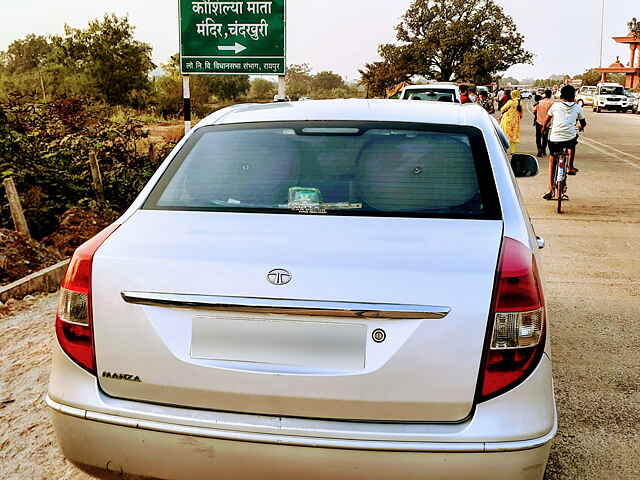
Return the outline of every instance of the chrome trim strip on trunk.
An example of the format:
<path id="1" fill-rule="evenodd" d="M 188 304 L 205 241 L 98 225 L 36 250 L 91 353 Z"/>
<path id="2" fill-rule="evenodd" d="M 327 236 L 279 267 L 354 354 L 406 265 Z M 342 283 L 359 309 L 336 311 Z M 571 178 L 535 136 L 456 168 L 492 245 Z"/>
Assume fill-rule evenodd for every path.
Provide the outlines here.
<path id="1" fill-rule="evenodd" d="M 301 315 L 308 316 L 326 316 L 360 318 L 415 319 L 441 319 L 447 316 L 450 311 L 450 307 L 377 303 L 360 303 L 325 301 L 262 298 L 236 297 L 166 293 L 122 291 L 121 295 L 126 303 L 154 306 L 163 306 L 183 308 L 204 308 L 217 311 L 252 313 Z"/>
<path id="2" fill-rule="evenodd" d="M 179 425 L 106 414 L 78 409 L 60 404 L 54 401 L 47 395 L 45 400 L 48 406 L 56 412 L 91 421 L 118 426 L 172 434 L 233 441 L 334 449 L 437 453 L 477 453 L 519 451 L 532 449 L 544 446 L 555 437 L 558 423 L 554 423 L 554 428 L 544 436 L 528 440 L 511 442 L 418 442 L 412 441 L 360 440 L 295 436 L 233 431 L 185 425 Z"/>

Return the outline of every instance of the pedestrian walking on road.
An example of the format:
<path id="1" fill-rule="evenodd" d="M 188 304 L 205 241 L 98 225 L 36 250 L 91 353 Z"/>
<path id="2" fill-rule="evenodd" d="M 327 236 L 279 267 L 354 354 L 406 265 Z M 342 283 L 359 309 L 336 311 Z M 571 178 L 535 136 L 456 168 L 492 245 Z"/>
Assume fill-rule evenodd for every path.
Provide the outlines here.
<path id="1" fill-rule="evenodd" d="M 533 108 L 532 110 L 533 114 L 533 124 L 534 128 L 536 127 L 537 119 L 536 107 L 539 104 L 543 97 L 540 95 L 536 94 L 534 97 Z"/>
<path id="2" fill-rule="evenodd" d="M 545 98 L 534 107 L 536 134 L 536 142 L 538 151 L 537 156 L 542 157 L 546 156 L 546 152 L 548 144 L 548 131 L 544 129 L 544 126 L 547 122 L 548 116 L 548 112 L 555 102 L 552 98 L 552 91 L 548 89 L 544 91 Z"/>
<path id="3" fill-rule="evenodd" d="M 516 153 L 517 147 L 520 142 L 520 125 L 523 115 L 523 111 L 520 94 L 519 90 L 514 90 L 511 94 L 511 99 L 500 109 L 503 114 L 500 126 L 509 139 L 510 141 L 510 146 L 509 153 Z"/>
<path id="4" fill-rule="evenodd" d="M 481 90 L 479 95 L 479 99 L 478 101 L 479 105 L 483 107 L 489 114 L 494 114 L 495 112 L 495 108 L 494 104 L 493 99 L 490 99 L 487 91 Z"/>
<path id="5" fill-rule="evenodd" d="M 511 98 L 511 95 L 512 91 L 510 90 L 505 90 L 502 95 L 503 96 L 499 96 L 497 100 L 498 104 L 498 109 L 502 109 L 507 103 Z"/>

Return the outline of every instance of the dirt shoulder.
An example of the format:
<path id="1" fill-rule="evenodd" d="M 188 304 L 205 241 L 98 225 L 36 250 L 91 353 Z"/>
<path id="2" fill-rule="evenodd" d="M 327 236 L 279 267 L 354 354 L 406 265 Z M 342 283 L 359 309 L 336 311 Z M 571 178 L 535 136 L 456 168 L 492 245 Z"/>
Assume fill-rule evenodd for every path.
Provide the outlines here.
<path id="1" fill-rule="evenodd" d="M 64 458 L 59 449 L 45 400 L 50 366 L 50 343 L 55 340 L 54 324 L 53 320 L 59 294 L 46 294 L 19 302 L 23 310 L 10 316 L 0 316 L 0 380 L 0 478 L 4 480 L 46 479 L 59 480 L 77 480 L 96 479 L 109 480 L 124 479 L 134 480 L 140 477 L 123 476 L 93 469 L 81 470 Z"/>
<path id="2" fill-rule="evenodd" d="M 55 264 L 63 258 L 61 254 L 54 249 L 47 248 L 39 242 L 30 239 L 12 230 L 0 229 L 0 286 L 16 281 L 30 274 Z"/>

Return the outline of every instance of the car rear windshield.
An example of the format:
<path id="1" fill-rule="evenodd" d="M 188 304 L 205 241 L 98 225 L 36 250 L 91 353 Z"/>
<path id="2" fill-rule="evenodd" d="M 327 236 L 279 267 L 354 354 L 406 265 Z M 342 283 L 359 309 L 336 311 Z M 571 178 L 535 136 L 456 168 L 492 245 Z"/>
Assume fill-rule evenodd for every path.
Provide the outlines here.
<path id="1" fill-rule="evenodd" d="M 409 89 L 405 90 L 404 99 L 418 98 L 423 99 L 430 99 L 437 100 L 441 98 L 446 98 L 449 100 L 440 100 L 443 101 L 455 101 L 455 90 L 451 88 L 440 88 L 428 87 L 430 88 L 418 89 Z"/>
<path id="2" fill-rule="evenodd" d="M 369 216 L 403 216 L 500 219 L 498 200 L 485 143 L 479 130 L 469 127 L 427 126 L 420 124 L 403 124 L 344 122 L 298 122 L 249 124 L 205 127 L 197 130 L 177 154 L 147 199 L 144 209 L 173 210 Z"/>

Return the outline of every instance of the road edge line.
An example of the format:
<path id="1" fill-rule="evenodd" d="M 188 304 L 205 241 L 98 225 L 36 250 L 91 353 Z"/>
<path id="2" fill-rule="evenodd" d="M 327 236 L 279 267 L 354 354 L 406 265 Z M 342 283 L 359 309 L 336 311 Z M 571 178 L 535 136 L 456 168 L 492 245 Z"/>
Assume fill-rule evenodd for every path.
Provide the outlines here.
<path id="1" fill-rule="evenodd" d="M 620 158 L 619 156 L 612 152 L 608 151 L 603 148 L 596 145 L 592 144 L 593 140 L 588 139 L 584 137 L 580 137 L 579 143 L 588 147 L 598 152 L 608 156 L 614 159 L 625 163 L 635 168 L 640 169 L 640 165 L 638 165 L 631 161 L 624 158 Z"/>

